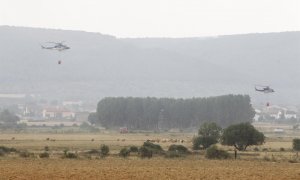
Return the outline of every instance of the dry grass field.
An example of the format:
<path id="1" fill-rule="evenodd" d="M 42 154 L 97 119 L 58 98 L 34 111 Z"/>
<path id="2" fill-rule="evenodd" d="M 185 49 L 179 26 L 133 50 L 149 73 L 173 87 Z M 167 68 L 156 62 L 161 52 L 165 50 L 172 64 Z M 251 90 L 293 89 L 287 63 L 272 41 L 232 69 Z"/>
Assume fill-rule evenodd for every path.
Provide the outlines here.
<path id="1" fill-rule="evenodd" d="M 179 133 L 162 133 L 158 134 L 152 133 L 121 134 L 113 132 L 106 132 L 95 134 L 47 134 L 43 133 L 37 134 L 0 134 L 0 146 L 13 147 L 19 150 L 27 150 L 35 155 L 29 158 L 20 158 L 16 152 L 0 158 L 0 180 L 5 179 L 300 179 L 300 163 L 291 163 L 290 160 L 295 158 L 295 154 L 292 150 L 292 138 L 288 137 L 277 137 L 267 138 L 267 142 L 262 146 L 258 147 L 258 151 L 254 151 L 254 147 L 250 147 L 247 152 L 239 153 L 238 160 L 207 160 L 204 156 L 204 152 L 183 157 L 170 159 L 162 156 L 155 156 L 151 159 L 141 159 L 135 154 L 126 159 L 122 158 L 117 155 L 121 148 L 133 145 L 140 146 L 148 139 L 183 139 L 184 143 L 179 143 L 191 149 L 193 134 Z M 100 158 L 97 156 L 86 157 L 83 152 L 93 149 L 99 149 L 101 144 L 107 144 L 110 148 L 110 156 L 105 158 Z M 79 158 L 75 159 L 61 159 L 64 149 L 79 153 Z M 44 151 L 45 146 L 49 147 L 50 158 L 46 159 L 39 158 L 38 155 Z M 166 151 L 171 142 L 160 142 L 160 144 Z M 221 147 L 227 150 L 232 154 L 232 147 Z M 284 147 L 284 151 L 279 150 Z"/>
<path id="2" fill-rule="evenodd" d="M 266 180 L 271 179 L 300 179 L 300 173 L 299 164 L 263 162 L 258 161 L 228 160 L 220 160 L 188 159 L 166 159 L 164 158 L 142 159 L 135 158 L 123 159 L 115 157 L 109 157 L 105 159 L 93 160 L 82 160 L 38 159 L 5 159 L 0 161 L 0 179 L 145 179 L 228 179 L 232 180 L 237 179 L 262 179 Z"/>

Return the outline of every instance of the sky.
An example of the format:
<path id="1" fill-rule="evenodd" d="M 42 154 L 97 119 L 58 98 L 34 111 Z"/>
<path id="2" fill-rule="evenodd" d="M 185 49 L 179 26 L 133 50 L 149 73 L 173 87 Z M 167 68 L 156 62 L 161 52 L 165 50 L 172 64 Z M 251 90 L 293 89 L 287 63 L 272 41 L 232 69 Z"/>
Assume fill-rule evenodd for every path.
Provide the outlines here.
<path id="1" fill-rule="evenodd" d="M 258 33 L 270 32 L 293 31 L 300 31 L 300 0 L 0 0 L 0 25 L 35 27 L 72 30 L 81 30 L 91 32 L 98 32 L 113 35 L 117 37 L 197 37 L 233 34 Z"/>

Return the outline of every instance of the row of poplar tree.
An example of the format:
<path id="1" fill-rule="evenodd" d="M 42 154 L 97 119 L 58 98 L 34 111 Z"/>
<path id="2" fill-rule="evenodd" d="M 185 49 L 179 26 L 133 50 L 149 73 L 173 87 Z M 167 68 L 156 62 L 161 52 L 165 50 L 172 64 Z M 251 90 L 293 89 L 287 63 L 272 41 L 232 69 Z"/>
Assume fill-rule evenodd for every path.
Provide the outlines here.
<path id="1" fill-rule="evenodd" d="M 109 128 L 116 127 L 127 127 L 130 129 L 144 129 L 148 130 L 178 128 L 182 128 L 199 127 L 204 122 L 215 122 L 223 127 L 233 124 L 244 122 L 251 122 L 255 114 L 254 110 L 251 104 L 250 97 L 247 95 L 225 95 L 221 96 L 204 98 L 176 99 L 172 98 L 157 98 L 149 97 L 145 98 L 131 97 L 110 97 L 102 99 L 98 104 L 96 113 L 90 115 L 90 121 L 96 124 L 100 124 L 105 127 Z"/>

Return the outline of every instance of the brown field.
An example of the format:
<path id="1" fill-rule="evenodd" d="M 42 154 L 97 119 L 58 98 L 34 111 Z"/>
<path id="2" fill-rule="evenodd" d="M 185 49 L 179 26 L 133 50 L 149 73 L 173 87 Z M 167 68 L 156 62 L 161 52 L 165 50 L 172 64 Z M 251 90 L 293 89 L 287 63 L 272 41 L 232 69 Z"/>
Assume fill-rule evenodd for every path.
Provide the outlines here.
<path id="1" fill-rule="evenodd" d="M 219 160 L 189 159 L 174 159 L 154 158 L 149 160 L 147 159 L 144 160 L 135 158 L 123 159 L 115 157 L 109 157 L 105 159 L 93 160 L 82 160 L 38 159 L 18 159 L 0 160 L 0 179 L 240 179 L 296 179 L 300 179 L 300 173 L 299 164 L 266 162 L 237 160 Z"/>
<path id="2" fill-rule="evenodd" d="M 267 142 L 262 146 L 258 146 L 259 151 L 253 151 L 254 147 L 250 147 L 247 152 L 239 152 L 238 160 L 209 160 L 205 159 L 203 151 L 197 153 L 186 157 L 171 159 L 160 156 L 155 156 L 151 159 L 141 159 L 135 154 L 126 159 L 117 156 L 117 154 L 122 147 L 127 147 L 133 145 L 140 146 L 146 139 L 183 139 L 186 141 L 182 144 L 191 149 L 193 134 L 181 133 L 159 133 L 161 134 L 149 133 L 121 134 L 114 132 L 106 132 L 95 134 L 47 134 L 43 133 L 37 134 L 0 134 L 0 146 L 14 147 L 19 150 L 27 150 L 34 153 L 34 157 L 26 158 L 19 157 L 18 154 L 13 153 L 0 158 L 0 180 L 5 179 L 300 179 L 300 163 L 290 163 L 291 159 L 295 159 L 295 154 L 292 150 L 292 138 L 288 137 L 277 137 L 267 138 Z M 110 148 L 110 156 L 103 159 L 96 156 L 87 157 L 83 154 L 88 150 L 95 149 L 99 149 L 101 144 L 107 144 Z M 79 154 L 79 159 L 61 159 L 64 148 Z M 50 159 L 39 159 L 38 154 L 44 151 L 45 146 L 50 147 Z M 171 143 L 159 143 L 166 150 Z M 221 147 L 227 149 L 232 154 L 232 147 Z M 279 150 L 284 147 L 284 151 Z"/>

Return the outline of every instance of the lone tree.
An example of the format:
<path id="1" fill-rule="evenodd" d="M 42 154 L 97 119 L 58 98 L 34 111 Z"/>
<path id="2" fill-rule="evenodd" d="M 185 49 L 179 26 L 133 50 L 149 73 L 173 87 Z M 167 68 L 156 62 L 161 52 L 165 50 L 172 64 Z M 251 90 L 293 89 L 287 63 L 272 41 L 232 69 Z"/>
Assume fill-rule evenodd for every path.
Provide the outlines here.
<path id="1" fill-rule="evenodd" d="M 193 149 L 200 149 L 200 145 L 204 150 L 213 144 L 217 143 L 220 137 L 221 132 L 222 128 L 215 123 L 214 122 L 212 123 L 206 123 L 202 124 L 198 132 L 199 137 L 194 138 L 193 143 Z"/>
<path id="2" fill-rule="evenodd" d="M 232 125 L 223 130 L 223 134 L 221 138 L 221 141 L 222 145 L 226 145 L 233 146 L 240 151 L 245 151 L 248 146 L 255 145 L 260 145 L 264 143 L 265 138 L 264 134 L 255 129 L 254 126 L 249 123 L 242 123 L 238 124 Z"/>

